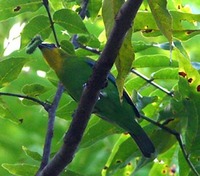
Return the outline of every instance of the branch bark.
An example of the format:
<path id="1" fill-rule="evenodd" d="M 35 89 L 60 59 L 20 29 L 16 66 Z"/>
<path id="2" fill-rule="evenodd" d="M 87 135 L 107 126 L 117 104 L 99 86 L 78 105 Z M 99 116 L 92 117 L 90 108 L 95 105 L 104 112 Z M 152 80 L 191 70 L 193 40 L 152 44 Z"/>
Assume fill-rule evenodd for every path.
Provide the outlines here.
<path id="1" fill-rule="evenodd" d="M 113 65 L 118 53 L 126 33 L 131 26 L 134 18 L 143 0 L 127 0 L 121 8 L 116 18 L 115 24 L 105 47 L 99 59 L 94 68 L 93 73 L 86 86 L 84 90 L 76 112 L 74 116 L 71 124 L 67 133 L 64 138 L 64 142 L 61 148 L 47 166 L 43 170 L 40 174 L 40 176 L 48 176 L 52 175 L 57 176 L 72 160 L 75 153 L 80 142 L 88 122 L 94 106 L 97 100 L 98 100 L 99 92 L 102 88 L 102 85 L 104 85 L 108 74 Z"/>

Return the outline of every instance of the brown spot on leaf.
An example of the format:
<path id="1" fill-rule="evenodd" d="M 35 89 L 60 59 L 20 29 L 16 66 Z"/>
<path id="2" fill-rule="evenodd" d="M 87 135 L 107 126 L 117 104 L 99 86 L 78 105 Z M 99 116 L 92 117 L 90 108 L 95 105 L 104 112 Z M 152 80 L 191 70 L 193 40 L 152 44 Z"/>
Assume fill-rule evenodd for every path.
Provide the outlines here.
<path id="1" fill-rule="evenodd" d="M 19 121 L 21 123 L 23 123 L 23 118 L 20 118 Z"/>
<path id="2" fill-rule="evenodd" d="M 126 135 L 130 134 L 127 132 L 122 133 L 125 135 Z"/>
<path id="3" fill-rule="evenodd" d="M 179 75 L 185 78 L 187 75 L 185 72 L 179 72 Z"/>
<path id="4" fill-rule="evenodd" d="M 153 29 L 145 29 L 141 31 L 144 33 L 149 33 L 153 32 Z"/>
<path id="5" fill-rule="evenodd" d="M 171 174 L 175 174 L 176 172 L 176 165 L 172 165 L 170 168 L 170 172 Z"/>
<path id="6" fill-rule="evenodd" d="M 197 86 L 197 91 L 200 92 L 200 85 Z"/>
<path id="7" fill-rule="evenodd" d="M 20 6 L 16 6 L 13 11 L 16 12 L 20 11 L 21 7 Z"/>
<path id="8" fill-rule="evenodd" d="M 193 79 L 191 78 L 189 78 L 188 81 L 190 83 L 192 83 Z"/>
<path id="9" fill-rule="evenodd" d="M 189 35 L 195 31 L 189 30 L 187 32 L 186 30 L 186 35 Z"/>
<path id="10" fill-rule="evenodd" d="M 104 168 L 102 169 L 107 170 L 108 168 L 108 166 L 104 166 Z"/>
<path id="11" fill-rule="evenodd" d="M 116 163 L 121 163 L 122 161 L 121 160 L 117 160 Z"/>

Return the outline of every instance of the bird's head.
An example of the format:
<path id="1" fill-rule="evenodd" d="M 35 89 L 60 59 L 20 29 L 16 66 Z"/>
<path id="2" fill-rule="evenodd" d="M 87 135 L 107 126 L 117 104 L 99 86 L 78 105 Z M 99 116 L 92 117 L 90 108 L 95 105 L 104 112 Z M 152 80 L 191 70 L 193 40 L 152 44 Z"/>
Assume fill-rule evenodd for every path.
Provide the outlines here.
<path id="1" fill-rule="evenodd" d="M 42 43 L 43 44 L 39 44 L 38 47 L 41 51 L 43 55 L 43 56 L 47 62 L 56 72 L 60 70 L 63 64 L 64 59 L 65 59 L 62 53 L 62 50 L 59 48 L 54 44 Z"/>

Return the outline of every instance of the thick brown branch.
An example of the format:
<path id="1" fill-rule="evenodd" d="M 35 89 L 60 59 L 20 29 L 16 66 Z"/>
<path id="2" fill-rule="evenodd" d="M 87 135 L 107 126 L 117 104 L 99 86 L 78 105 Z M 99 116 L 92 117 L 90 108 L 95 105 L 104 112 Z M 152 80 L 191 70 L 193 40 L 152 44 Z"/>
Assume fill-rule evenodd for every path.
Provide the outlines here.
<path id="1" fill-rule="evenodd" d="M 60 150 L 40 174 L 44 176 L 57 175 L 72 161 L 74 154 L 80 142 L 92 111 L 95 104 L 98 99 L 99 92 L 104 84 L 108 74 L 110 70 L 113 65 L 118 53 L 126 33 L 131 26 L 134 18 L 143 0 L 127 0 L 120 10 L 116 18 L 116 21 L 113 29 L 105 47 L 98 61 L 95 66 L 93 74 L 88 82 L 88 83 L 84 90 L 77 110 L 73 118 L 72 122 L 68 131 L 65 136 L 63 145 Z"/>

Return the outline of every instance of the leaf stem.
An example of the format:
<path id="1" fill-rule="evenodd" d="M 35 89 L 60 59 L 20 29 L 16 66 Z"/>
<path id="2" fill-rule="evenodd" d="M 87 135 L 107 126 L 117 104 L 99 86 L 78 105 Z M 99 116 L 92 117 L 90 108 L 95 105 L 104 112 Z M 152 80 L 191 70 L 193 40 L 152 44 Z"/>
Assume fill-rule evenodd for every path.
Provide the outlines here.
<path id="1" fill-rule="evenodd" d="M 0 96 L 8 96 L 22 98 L 30 100 L 39 104 L 43 106 L 46 111 L 48 111 L 51 105 L 50 104 L 39 100 L 33 97 L 27 96 L 28 95 L 23 95 L 19 94 L 11 93 L 0 92 Z"/>
<path id="2" fill-rule="evenodd" d="M 55 29 L 53 19 L 52 19 L 49 7 L 49 3 L 48 0 L 43 0 L 43 5 L 45 6 L 49 19 L 52 30 L 55 40 L 57 46 L 60 47 L 60 44 L 59 44 Z"/>

